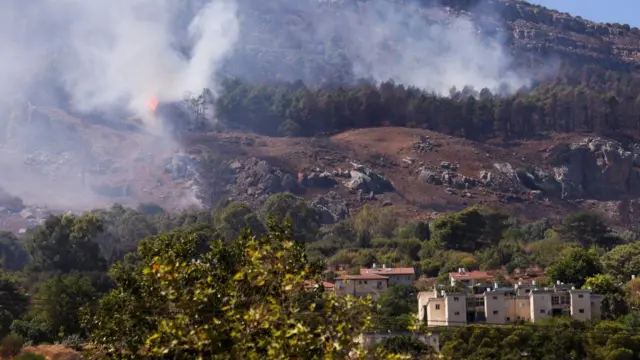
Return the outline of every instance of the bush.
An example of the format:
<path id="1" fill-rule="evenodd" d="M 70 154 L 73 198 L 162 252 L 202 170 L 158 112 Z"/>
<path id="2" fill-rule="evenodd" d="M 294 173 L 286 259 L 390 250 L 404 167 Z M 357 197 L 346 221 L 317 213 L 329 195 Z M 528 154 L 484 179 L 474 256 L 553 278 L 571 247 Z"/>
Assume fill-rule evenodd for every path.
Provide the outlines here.
<path id="1" fill-rule="evenodd" d="M 61 341 L 60 344 L 61 345 L 65 347 L 74 349 L 74 350 L 78 351 L 82 349 L 84 342 L 84 341 L 79 334 L 72 334 Z"/>
<path id="2" fill-rule="evenodd" d="M 13 357 L 17 355 L 21 352 L 24 342 L 22 337 L 16 334 L 10 334 L 3 338 L 0 344 L 0 356 L 7 358 Z"/>

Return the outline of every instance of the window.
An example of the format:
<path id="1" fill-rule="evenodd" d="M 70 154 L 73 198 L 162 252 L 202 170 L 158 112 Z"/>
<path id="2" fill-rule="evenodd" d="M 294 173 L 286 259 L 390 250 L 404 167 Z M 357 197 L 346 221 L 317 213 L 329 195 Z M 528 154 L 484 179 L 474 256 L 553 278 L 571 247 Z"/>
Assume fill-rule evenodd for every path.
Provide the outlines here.
<path id="1" fill-rule="evenodd" d="M 559 305 L 560 301 L 559 300 L 559 296 L 552 296 L 551 299 L 551 304 L 554 305 Z"/>
<path id="2" fill-rule="evenodd" d="M 367 285 L 368 283 L 367 279 L 366 281 L 365 279 L 364 284 Z"/>
<path id="3" fill-rule="evenodd" d="M 584 309 L 579 309 L 579 313 L 584 313 Z"/>
<path id="4" fill-rule="evenodd" d="M 506 317 L 506 321 L 510 321 L 510 317 Z"/>
<path id="5" fill-rule="evenodd" d="M 454 312 L 455 317 L 456 316 L 459 316 L 460 314 L 460 312 Z"/>
<path id="6" fill-rule="evenodd" d="M 453 300 L 455 301 L 459 301 L 459 298 L 458 297 L 454 297 Z"/>
<path id="7" fill-rule="evenodd" d="M 440 310 L 440 304 L 435 304 L 435 310 Z"/>
<path id="8" fill-rule="evenodd" d="M 362 283 L 361 279 L 359 282 L 358 280 L 358 284 L 361 285 Z"/>
<path id="9" fill-rule="evenodd" d="M 495 315 L 497 315 L 499 313 L 498 310 L 494 310 L 493 313 Z"/>
<path id="10" fill-rule="evenodd" d="M 525 292 L 526 293 L 530 293 L 530 289 L 526 289 Z"/>
<path id="11" fill-rule="evenodd" d="M 492 296 L 493 300 L 497 300 L 498 299 L 497 296 L 493 296 L 493 298 Z"/>
<path id="12" fill-rule="evenodd" d="M 545 309 L 540 309 L 540 313 L 543 314 L 545 314 L 545 312 L 546 314 Z"/>
<path id="13" fill-rule="evenodd" d="M 578 297 L 578 298 L 582 298 L 585 296 L 583 294 L 579 294 Z"/>

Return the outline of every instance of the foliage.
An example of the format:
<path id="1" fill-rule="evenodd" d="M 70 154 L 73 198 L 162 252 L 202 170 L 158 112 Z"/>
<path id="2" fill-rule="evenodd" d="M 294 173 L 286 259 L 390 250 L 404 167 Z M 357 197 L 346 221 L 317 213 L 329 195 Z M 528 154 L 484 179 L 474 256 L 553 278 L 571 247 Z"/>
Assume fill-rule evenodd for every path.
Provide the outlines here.
<path id="1" fill-rule="evenodd" d="M 547 275 L 554 281 L 559 281 L 579 287 L 583 286 L 587 278 L 597 275 L 602 272 L 602 267 L 600 263 L 599 254 L 594 250 L 585 250 L 581 248 L 574 247 L 566 250 L 562 257 L 555 263 L 548 268 Z"/>
<path id="2" fill-rule="evenodd" d="M 95 240 L 99 233 L 103 232 L 103 224 L 95 215 L 86 215 L 79 217 L 65 215 L 63 216 L 50 216 L 45 222 L 43 226 L 37 228 L 29 234 L 26 240 L 28 250 L 32 258 L 33 265 L 41 271 L 57 271 L 68 273 L 74 270 L 85 271 L 104 270 L 106 263 Z"/>
<path id="3" fill-rule="evenodd" d="M 423 343 L 414 337 L 404 335 L 406 336 L 397 336 L 386 338 L 378 346 L 389 352 L 396 354 L 401 354 L 410 356 L 411 359 L 420 359 L 431 358 L 427 356 L 433 355 L 434 351 L 430 346 Z"/>
<path id="4" fill-rule="evenodd" d="M 312 241 L 318 231 L 320 224 L 320 214 L 313 208 L 309 206 L 305 200 L 290 193 L 280 193 L 270 196 L 263 206 L 262 212 L 263 220 L 267 220 L 272 217 L 278 221 L 283 221 L 289 217 L 293 227 L 293 238 L 298 241 Z"/>
<path id="5" fill-rule="evenodd" d="M 98 295 L 93 287 L 89 278 L 79 275 L 64 275 L 60 276 L 55 276 L 39 284 L 38 290 L 34 299 L 34 304 L 31 312 L 33 316 L 49 324 L 50 328 L 59 330 L 55 338 L 60 338 L 74 334 L 83 334 L 80 322 L 80 313 L 84 307 L 89 307 L 96 302 Z"/>
<path id="6" fill-rule="evenodd" d="M 10 334 L 5 336 L 0 343 L 0 355 L 4 358 L 10 357 L 14 357 L 19 354 L 22 349 L 24 341 L 19 335 L 14 334 Z"/>
<path id="7" fill-rule="evenodd" d="M 29 301 L 28 297 L 22 290 L 14 278 L 5 273 L 0 273 L 0 336 L 4 336 L 9 333 L 11 324 L 15 319 L 19 319 L 27 309 Z"/>
<path id="8" fill-rule="evenodd" d="M 602 218 L 595 214 L 583 212 L 569 214 L 564 220 L 558 232 L 561 236 L 571 242 L 577 242 L 585 248 L 596 246 L 610 247 L 616 244 L 617 239 L 610 235 L 610 230 Z"/>
<path id="9" fill-rule="evenodd" d="M 574 320 L 559 319 L 541 323 L 503 327 L 477 326 L 464 326 L 443 335 L 445 344 L 442 349 L 441 354 L 444 359 L 476 359 L 481 360 L 488 359 L 520 359 L 525 358 L 549 360 L 564 359 L 570 360 L 577 359 L 592 359 L 596 360 L 619 359 L 634 359 L 640 355 L 640 338 L 633 333 L 624 331 L 621 324 L 606 321 L 594 325 Z M 629 357 L 617 357 L 623 354 L 631 355 Z"/>
<path id="10" fill-rule="evenodd" d="M 621 245 L 615 247 L 610 251 L 603 255 L 602 260 L 603 267 L 606 272 L 611 274 L 620 280 L 627 281 L 631 279 L 632 275 L 640 275 L 640 243 L 638 242 L 629 244 Z"/>
<path id="11" fill-rule="evenodd" d="M 588 67 L 581 68 L 565 67 L 562 74 L 549 83 L 542 83 L 532 89 L 519 91 L 509 96 L 499 96 L 486 89 L 477 90 L 470 87 L 460 89 L 452 88 L 448 97 L 439 95 L 417 88 L 387 81 L 379 84 L 367 83 L 312 89 L 300 83 L 253 84 L 237 79 L 224 79 L 214 110 L 222 123 L 228 126 L 249 129 L 258 133 L 274 136 L 310 136 L 356 128 L 388 125 L 426 128 L 451 135 L 460 135 L 476 141 L 494 137 L 509 138 L 531 137 L 543 132 L 599 132 L 629 130 L 638 130 L 638 119 L 635 115 L 640 107 L 640 79 L 629 74 L 615 74 Z"/>
<path id="12" fill-rule="evenodd" d="M 371 306 L 367 301 L 348 298 L 337 298 L 331 293 L 324 293 L 321 287 L 307 288 L 308 280 L 318 279 L 319 275 L 305 260 L 303 247 L 291 241 L 291 229 L 270 222 L 268 234 L 260 238 L 252 237 L 245 232 L 233 244 L 223 245 L 220 241 L 212 240 L 209 251 L 198 251 L 198 240 L 188 232 L 175 233 L 171 240 L 162 236 L 143 242 L 138 252 L 140 261 L 130 273 L 118 272 L 119 286 L 103 299 L 92 323 L 91 339 L 117 357 L 159 358 L 187 356 L 191 358 L 288 358 L 292 356 L 302 358 L 347 357 L 349 350 L 356 348 L 352 338 L 369 323 Z M 147 321 L 140 321 L 144 315 Z"/>
<path id="13" fill-rule="evenodd" d="M 584 286 L 591 289 L 595 293 L 602 295 L 602 319 L 613 320 L 625 315 L 628 311 L 627 297 L 624 288 L 619 285 L 614 277 L 610 275 L 597 274 L 595 276 L 587 278 Z"/>

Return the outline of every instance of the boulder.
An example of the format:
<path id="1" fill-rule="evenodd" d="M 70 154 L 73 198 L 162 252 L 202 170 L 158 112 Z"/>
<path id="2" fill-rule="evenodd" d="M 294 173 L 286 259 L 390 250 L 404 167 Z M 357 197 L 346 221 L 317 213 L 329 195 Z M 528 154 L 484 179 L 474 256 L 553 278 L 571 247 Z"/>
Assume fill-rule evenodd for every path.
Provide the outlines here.
<path id="1" fill-rule="evenodd" d="M 419 170 L 418 179 L 429 184 L 438 185 L 442 185 L 443 183 L 441 176 L 438 173 L 425 168 L 423 168 Z"/>
<path id="2" fill-rule="evenodd" d="M 354 163 L 354 168 L 350 172 L 351 179 L 345 183 L 345 186 L 352 191 L 356 191 L 371 192 L 375 194 L 379 194 L 394 190 L 394 188 L 390 181 L 380 173 L 376 172 L 371 169 Z"/>

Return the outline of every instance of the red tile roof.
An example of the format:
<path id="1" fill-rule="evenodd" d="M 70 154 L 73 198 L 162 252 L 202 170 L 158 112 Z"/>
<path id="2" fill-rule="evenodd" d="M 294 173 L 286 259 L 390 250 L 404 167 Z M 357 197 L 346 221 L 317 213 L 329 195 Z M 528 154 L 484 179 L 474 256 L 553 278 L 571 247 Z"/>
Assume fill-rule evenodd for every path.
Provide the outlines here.
<path id="1" fill-rule="evenodd" d="M 492 275 L 486 272 L 482 271 L 472 271 L 470 272 L 453 272 L 449 273 L 450 277 L 451 277 L 455 280 L 489 280 L 494 279 Z"/>
<path id="2" fill-rule="evenodd" d="M 333 289 L 335 286 L 336 285 L 330 282 L 326 282 L 326 281 L 322 283 L 323 287 L 326 289 Z"/>
<path id="3" fill-rule="evenodd" d="M 360 270 L 361 274 L 369 274 L 390 275 L 415 275 L 415 268 L 361 268 Z"/>
<path id="4" fill-rule="evenodd" d="M 388 280 L 388 277 L 375 274 L 362 274 L 360 275 L 343 275 L 336 278 L 338 280 L 384 280 L 382 279 Z"/>

